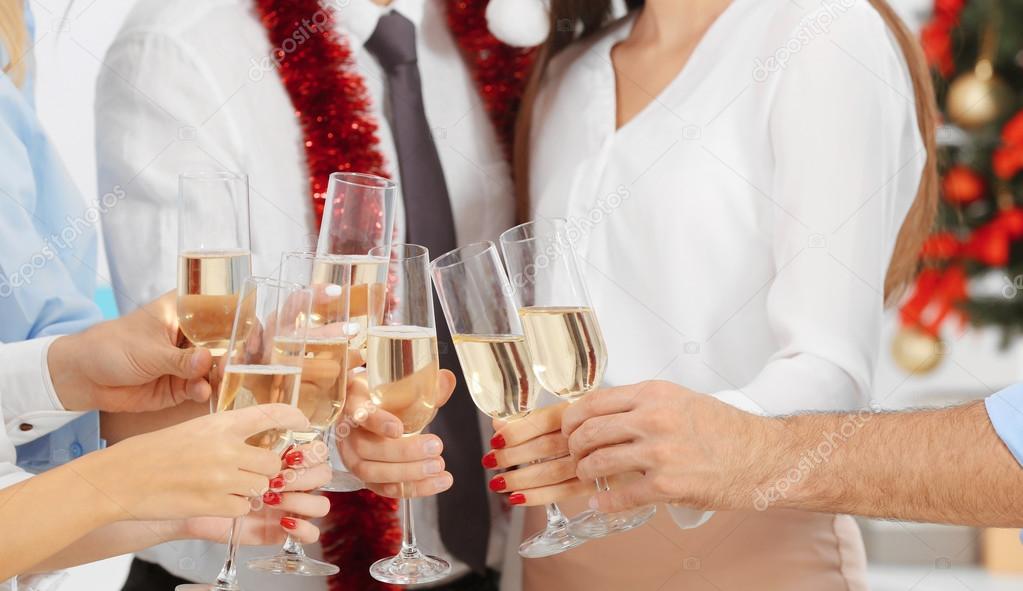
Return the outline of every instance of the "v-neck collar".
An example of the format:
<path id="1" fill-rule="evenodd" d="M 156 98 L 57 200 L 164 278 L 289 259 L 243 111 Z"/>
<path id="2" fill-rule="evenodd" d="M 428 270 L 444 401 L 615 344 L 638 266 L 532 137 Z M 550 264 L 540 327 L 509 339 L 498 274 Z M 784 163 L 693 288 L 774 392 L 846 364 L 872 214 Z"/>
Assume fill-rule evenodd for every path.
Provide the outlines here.
<path id="1" fill-rule="evenodd" d="M 617 124 L 617 78 L 612 57 L 613 48 L 631 34 L 639 14 L 634 12 L 623 18 L 621 22 L 610 25 L 613 29 L 607 32 L 596 49 L 605 61 L 605 74 L 610 82 L 609 86 L 610 100 L 610 137 L 619 136 L 639 121 L 648 116 L 648 112 L 658 108 L 673 109 L 696 90 L 695 82 L 712 64 L 705 59 L 705 54 L 719 44 L 721 38 L 729 29 L 732 21 L 741 17 L 746 2 L 752 0 L 733 0 L 708 28 L 693 50 L 689 58 L 672 80 L 638 112 L 619 128 Z"/>

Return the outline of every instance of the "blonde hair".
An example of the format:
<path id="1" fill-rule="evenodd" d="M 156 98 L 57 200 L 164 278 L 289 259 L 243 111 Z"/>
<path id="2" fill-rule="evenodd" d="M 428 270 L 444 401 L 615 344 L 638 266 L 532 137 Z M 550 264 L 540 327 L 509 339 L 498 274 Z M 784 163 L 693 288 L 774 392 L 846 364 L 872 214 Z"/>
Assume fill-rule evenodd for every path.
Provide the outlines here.
<path id="1" fill-rule="evenodd" d="M 937 212 L 939 179 L 937 169 L 936 136 L 938 113 L 930 71 L 920 44 L 885 0 L 868 0 L 889 27 L 906 60 L 913 85 L 918 126 L 927 154 L 925 165 L 916 197 L 899 232 L 884 284 L 885 301 L 890 304 L 898 298 L 914 279 L 919 269 L 919 251 L 933 224 Z M 533 107 L 541 80 L 552 57 L 576 39 L 578 29 L 584 37 L 597 31 L 611 15 L 611 0 L 552 0 L 552 32 L 547 41 L 540 49 L 536 64 L 524 94 L 517 121 L 515 143 L 513 152 L 517 214 L 521 221 L 526 221 L 529 214 L 529 148 Z M 625 0 L 631 9 L 642 6 L 642 0 Z"/>
<path id="2" fill-rule="evenodd" d="M 24 17 L 24 7 L 21 0 L 0 0 L 0 39 L 9 58 L 9 63 L 4 65 L 4 73 L 11 77 L 15 84 L 20 86 L 24 81 L 26 74 L 26 66 L 24 58 L 28 48 L 28 33 Z"/>

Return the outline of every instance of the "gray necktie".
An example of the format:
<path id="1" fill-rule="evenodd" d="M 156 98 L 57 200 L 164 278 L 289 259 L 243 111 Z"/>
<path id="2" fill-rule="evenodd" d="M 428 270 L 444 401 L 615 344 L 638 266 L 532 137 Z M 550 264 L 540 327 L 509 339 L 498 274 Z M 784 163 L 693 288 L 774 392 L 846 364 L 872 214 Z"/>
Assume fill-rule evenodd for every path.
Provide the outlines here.
<path id="1" fill-rule="evenodd" d="M 436 257 L 456 247 L 456 236 L 451 206 L 440 160 L 425 113 L 417 58 L 415 25 L 403 16 L 393 11 L 381 17 L 374 32 L 364 46 L 374 55 L 386 73 L 392 135 L 395 141 L 401 180 L 408 241 L 428 247 L 432 256 Z M 477 572 L 485 571 L 490 522 L 489 505 L 483 483 L 484 474 L 480 461 L 483 454 L 476 410 L 465 387 L 460 368 L 439 303 L 434 301 L 441 367 L 452 370 L 459 379 L 454 393 L 433 422 L 431 430 L 445 441 L 445 464 L 456 480 L 452 490 L 438 496 L 441 537 L 448 551 Z"/>

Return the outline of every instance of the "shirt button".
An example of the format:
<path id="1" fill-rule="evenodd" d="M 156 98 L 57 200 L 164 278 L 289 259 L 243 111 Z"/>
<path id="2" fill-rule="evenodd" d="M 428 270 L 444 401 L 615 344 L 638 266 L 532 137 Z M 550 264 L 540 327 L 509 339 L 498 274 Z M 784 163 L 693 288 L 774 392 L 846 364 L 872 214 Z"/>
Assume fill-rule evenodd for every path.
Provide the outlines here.
<path id="1" fill-rule="evenodd" d="M 20 431 L 26 432 L 31 430 L 34 428 L 32 424 L 26 423 L 21 423 L 19 426 Z"/>
<path id="2" fill-rule="evenodd" d="M 84 452 L 83 446 L 77 441 L 71 444 L 70 449 L 71 454 L 72 458 L 78 458 L 82 456 Z"/>

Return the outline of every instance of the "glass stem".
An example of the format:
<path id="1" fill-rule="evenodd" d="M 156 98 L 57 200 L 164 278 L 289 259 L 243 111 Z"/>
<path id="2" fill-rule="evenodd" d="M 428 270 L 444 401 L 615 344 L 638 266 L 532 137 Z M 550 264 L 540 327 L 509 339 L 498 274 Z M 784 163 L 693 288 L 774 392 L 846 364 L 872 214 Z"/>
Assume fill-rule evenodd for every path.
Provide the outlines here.
<path id="1" fill-rule="evenodd" d="M 228 543 L 228 553 L 224 565 L 217 578 L 215 586 L 217 591 L 238 591 L 237 583 L 236 556 L 240 542 L 242 517 L 238 517 L 233 520 Z"/>
<path id="2" fill-rule="evenodd" d="M 562 512 L 556 503 L 550 503 L 545 506 L 547 519 L 547 529 L 550 530 L 560 529 L 567 526 L 567 519 Z"/>
<path id="3" fill-rule="evenodd" d="M 608 481 L 606 477 L 601 477 L 596 479 L 596 487 L 598 492 L 610 492 L 610 486 Z"/>
<path id="4" fill-rule="evenodd" d="M 401 499 L 401 518 L 403 533 L 401 551 L 401 557 L 405 559 L 418 558 L 420 553 L 417 546 L 412 509 L 412 499 L 403 495 Z"/>
<path id="5" fill-rule="evenodd" d="M 283 552 L 291 558 L 300 558 L 305 556 L 304 548 L 301 544 L 294 540 L 292 536 L 288 535 L 282 549 Z"/>

